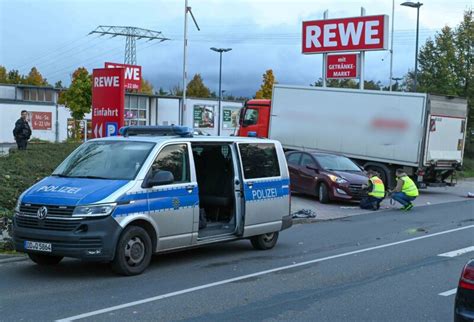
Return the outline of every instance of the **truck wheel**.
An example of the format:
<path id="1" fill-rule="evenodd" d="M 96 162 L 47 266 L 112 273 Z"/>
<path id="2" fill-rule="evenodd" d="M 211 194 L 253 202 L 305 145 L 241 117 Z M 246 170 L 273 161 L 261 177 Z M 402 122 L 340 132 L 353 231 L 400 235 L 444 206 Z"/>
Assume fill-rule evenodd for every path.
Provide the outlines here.
<path id="1" fill-rule="evenodd" d="M 329 203 L 329 193 L 327 185 L 324 183 L 322 183 L 319 185 L 318 192 L 319 190 L 318 195 L 320 203 L 325 204 Z"/>
<path id="2" fill-rule="evenodd" d="M 258 250 L 267 250 L 273 248 L 277 242 L 279 234 L 279 232 L 275 232 L 271 233 L 263 234 L 256 236 L 252 237 L 250 240 L 253 247 Z"/>
<path id="3" fill-rule="evenodd" d="M 42 266 L 51 266 L 56 265 L 64 258 L 61 256 L 57 256 L 41 254 L 32 253 L 28 253 L 29 258 L 34 262 L 39 265 Z"/>
<path id="4" fill-rule="evenodd" d="M 148 266 L 151 260 L 152 252 L 152 242 L 146 230 L 137 226 L 128 226 L 123 232 L 117 244 L 115 256 L 112 262 L 112 269 L 119 274 L 128 276 L 141 274 Z"/>

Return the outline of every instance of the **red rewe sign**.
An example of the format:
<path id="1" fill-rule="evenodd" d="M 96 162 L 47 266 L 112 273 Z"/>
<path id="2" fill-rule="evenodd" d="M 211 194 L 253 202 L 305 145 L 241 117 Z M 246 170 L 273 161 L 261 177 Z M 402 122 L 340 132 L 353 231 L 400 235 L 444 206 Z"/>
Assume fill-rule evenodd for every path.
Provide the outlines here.
<path id="1" fill-rule="evenodd" d="M 387 50 L 388 41 L 388 15 L 378 15 L 376 16 L 364 16 L 348 18 L 307 21 L 303 22 L 302 34 L 302 53 L 306 54 L 347 51 Z"/>
<path id="2" fill-rule="evenodd" d="M 107 62 L 105 64 L 105 68 L 124 68 L 125 70 L 125 88 L 127 89 L 140 91 L 141 87 L 141 83 L 142 75 L 141 66 L 135 65 L 131 65 L 115 63 Z"/>
<path id="3" fill-rule="evenodd" d="M 50 112 L 31 112 L 31 119 L 32 129 L 35 130 L 51 130 L 52 128 L 52 113 Z"/>
<path id="4" fill-rule="evenodd" d="M 337 79 L 358 78 L 358 54 L 336 54 L 334 55 L 327 55 L 327 79 Z"/>
<path id="5" fill-rule="evenodd" d="M 93 69 L 92 99 L 92 132 L 94 138 L 118 135 L 118 131 L 124 124 L 124 106 L 125 96 L 124 77 L 125 69 L 120 68 Z"/>

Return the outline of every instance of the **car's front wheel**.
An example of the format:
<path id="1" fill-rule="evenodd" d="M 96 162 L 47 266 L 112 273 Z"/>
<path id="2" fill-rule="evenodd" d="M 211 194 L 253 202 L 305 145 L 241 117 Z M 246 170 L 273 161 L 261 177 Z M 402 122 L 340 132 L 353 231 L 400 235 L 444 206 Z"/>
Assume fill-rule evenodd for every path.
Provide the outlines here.
<path id="1" fill-rule="evenodd" d="M 62 256 L 58 256 L 42 254 L 32 253 L 28 253 L 29 258 L 34 262 L 37 264 L 41 266 L 50 266 L 57 265 L 63 258 Z"/>
<path id="2" fill-rule="evenodd" d="M 318 195 L 320 203 L 325 204 L 329 203 L 329 193 L 327 185 L 325 183 L 321 183 L 319 186 L 318 190 Z"/>
<path id="3" fill-rule="evenodd" d="M 112 262 L 112 267 L 114 271 L 120 274 L 129 276 L 141 274 L 148 266 L 151 260 L 152 254 L 152 244 L 151 239 L 145 229 L 137 226 L 128 226 L 123 232 L 118 242 L 114 259 Z"/>
<path id="4" fill-rule="evenodd" d="M 273 248 L 276 244 L 278 239 L 279 233 L 280 232 L 272 232 L 274 233 L 270 233 L 258 235 L 251 238 L 250 240 L 253 247 L 258 250 L 267 250 Z"/>

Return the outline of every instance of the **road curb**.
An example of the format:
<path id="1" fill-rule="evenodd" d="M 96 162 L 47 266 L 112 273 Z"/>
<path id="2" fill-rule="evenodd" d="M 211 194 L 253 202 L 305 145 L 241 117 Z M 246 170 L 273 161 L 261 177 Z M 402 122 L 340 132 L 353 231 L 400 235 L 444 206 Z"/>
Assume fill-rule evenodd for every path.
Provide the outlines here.
<path id="1" fill-rule="evenodd" d="M 25 256 L 19 255 L 15 255 L 7 257 L 5 256 L 7 255 L 0 255 L 0 264 L 2 264 L 14 262 L 23 261 L 27 260 L 27 257 Z M 2 258 L 2 257 L 6 257 L 7 258 Z"/>

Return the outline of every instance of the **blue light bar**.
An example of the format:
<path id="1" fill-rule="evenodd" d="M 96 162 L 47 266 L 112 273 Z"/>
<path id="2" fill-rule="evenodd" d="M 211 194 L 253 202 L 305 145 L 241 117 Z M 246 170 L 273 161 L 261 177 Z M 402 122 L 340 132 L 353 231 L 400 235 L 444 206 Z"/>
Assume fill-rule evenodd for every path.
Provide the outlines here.
<path id="1" fill-rule="evenodd" d="M 126 126 L 119 129 L 119 134 L 125 137 L 132 136 L 169 136 L 192 137 L 193 135 L 193 130 L 187 127 L 181 126 L 176 126 L 172 125 L 170 126 Z"/>

